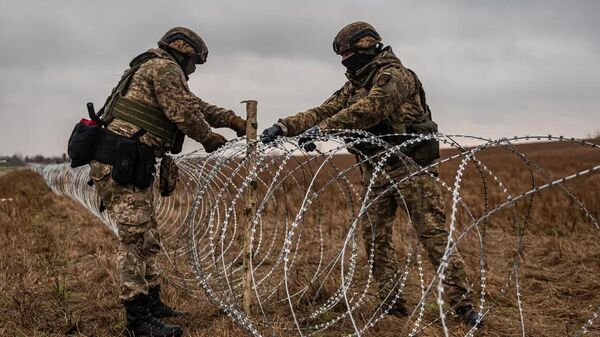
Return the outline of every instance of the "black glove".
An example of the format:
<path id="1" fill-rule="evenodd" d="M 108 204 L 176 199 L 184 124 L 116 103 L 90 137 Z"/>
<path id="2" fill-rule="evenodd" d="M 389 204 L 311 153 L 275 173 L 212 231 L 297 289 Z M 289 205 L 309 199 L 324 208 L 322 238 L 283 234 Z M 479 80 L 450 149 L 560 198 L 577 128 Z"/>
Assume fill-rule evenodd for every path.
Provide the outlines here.
<path id="1" fill-rule="evenodd" d="M 317 126 L 313 126 L 304 132 L 300 137 L 298 141 L 298 145 L 303 147 L 305 151 L 310 152 L 316 150 L 316 146 L 314 142 L 318 137 L 321 131 L 319 127 Z"/>
<path id="2" fill-rule="evenodd" d="M 277 137 L 282 136 L 283 136 L 283 131 L 282 129 L 279 125 L 275 124 L 274 125 L 264 130 L 263 131 L 261 137 L 261 141 L 265 144 L 273 142 Z"/>

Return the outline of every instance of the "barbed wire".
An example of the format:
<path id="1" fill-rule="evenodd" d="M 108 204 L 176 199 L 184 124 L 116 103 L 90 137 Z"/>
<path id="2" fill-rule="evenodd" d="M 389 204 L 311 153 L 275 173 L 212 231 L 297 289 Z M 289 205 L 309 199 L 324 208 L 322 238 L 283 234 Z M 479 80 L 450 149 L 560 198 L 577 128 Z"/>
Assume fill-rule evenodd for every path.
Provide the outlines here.
<path id="1" fill-rule="evenodd" d="M 203 294 L 253 336 L 273 335 L 280 332 L 312 337 L 326 331 L 340 331 L 341 335 L 362 336 L 385 317 L 392 306 L 406 293 L 407 283 L 412 277 L 416 277 L 418 292 L 410 294 L 418 301 L 401 331 L 415 337 L 434 324 L 441 324 L 445 336 L 451 335 L 448 319 L 454 309 L 445 300 L 445 280 L 450 260 L 458 251 L 460 245 L 474 238 L 479 246 L 478 275 L 469 284 L 470 291 L 479 291 L 477 309 L 482 319 L 500 305 L 486 296 L 489 285 L 487 224 L 506 210 L 516 234 L 511 267 L 498 292 L 501 298 L 512 289 L 516 297 L 520 332 L 524 337 L 526 324 L 520 272 L 526 229 L 532 217 L 534 196 L 555 186 L 596 230 L 600 230 L 597 219 L 566 185 L 569 181 L 590 175 L 600 170 L 600 164 L 560 177 L 554 177 L 518 149 L 514 143 L 535 140 L 574 142 L 597 151 L 600 146 L 587 141 L 551 135 L 491 139 L 459 134 L 409 134 L 376 136 L 360 130 L 334 130 L 318 135 L 314 141 L 326 145 L 309 154 L 298 144 L 299 137 L 280 138 L 271 144 L 258 146 L 254 165 L 246 156 L 246 141 L 242 138 L 232 140 L 216 152 L 209 154 L 199 151 L 175 157 L 180 173 L 177 192 L 169 198 L 159 198 L 156 191 L 156 219 L 160 227 L 166 261 L 163 268 L 171 283 L 198 297 Z M 413 228 L 411 211 L 406 202 L 403 187 L 424 176 L 430 176 L 451 199 L 447 243 L 439 266 L 430 272 L 423 265 L 420 246 Z M 405 255 L 390 283 L 393 288 L 384 300 L 380 299 L 373 271 L 376 245 L 375 237 L 369 237 L 371 250 L 366 250 L 359 229 L 372 225 L 372 206 L 389 193 L 399 196 L 406 219 L 398 233 L 403 239 L 395 243 Z M 88 186 L 89 172 L 88 166 L 72 170 L 66 165 L 35 165 L 31 168 L 41 174 L 54 192 L 76 200 L 98 217 L 117 236 L 117 224 L 108 212 L 99 212 L 99 200 L 93 187 Z M 481 156 L 490 149 L 505 153 L 522 164 L 522 173 L 529 177 L 528 188 L 519 189 L 497 175 Z M 412 144 L 433 139 L 456 151 L 422 168 L 405 154 Z M 244 259 L 249 267 L 254 310 L 248 315 L 242 308 L 244 285 Z M 250 187 L 257 190 L 256 213 L 245 215 L 245 194 Z M 466 200 L 465 180 L 483 189 L 477 203 Z M 441 165 L 457 165 L 453 182 L 446 182 L 436 173 Z M 600 307 L 596 308 L 578 331 L 578 336 L 586 334 L 600 313 Z M 392 157 L 402 169 L 404 176 L 390 176 L 389 163 Z M 375 186 L 382 181 L 387 182 L 384 192 L 374 194 Z M 244 236 L 249 231 L 249 255 L 244 254 Z M 398 136 L 409 139 L 398 145 L 387 141 Z M 436 305 L 437 316 L 427 312 L 427 303 Z M 473 337 L 479 328 L 479 322 L 464 335 Z M 366 144 L 379 150 L 367 153 L 359 151 Z M 480 144 L 467 149 L 460 145 L 461 141 Z M 366 164 L 373 169 L 369 177 L 361 170 Z M 477 178 L 471 180 L 468 171 L 475 168 Z M 499 190 L 492 200 L 490 190 Z M 350 157 L 348 148 L 356 155 Z"/>

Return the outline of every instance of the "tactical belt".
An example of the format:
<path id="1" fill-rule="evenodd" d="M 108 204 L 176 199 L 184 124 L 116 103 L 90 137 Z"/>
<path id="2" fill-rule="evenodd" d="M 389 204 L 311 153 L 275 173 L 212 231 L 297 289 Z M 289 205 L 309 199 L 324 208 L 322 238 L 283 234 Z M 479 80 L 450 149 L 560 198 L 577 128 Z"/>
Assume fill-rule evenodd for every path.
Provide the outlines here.
<path id="1" fill-rule="evenodd" d="M 104 164 L 115 165 L 117 154 L 117 150 L 119 143 L 131 139 L 119 135 L 107 129 L 103 129 L 102 135 L 100 139 L 93 157 L 93 159 Z M 155 158 L 153 149 L 148 145 L 136 142 L 138 150 L 142 157 L 147 158 Z"/>
<path id="2" fill-rule="evenodd" d="M 119 95 L 117 95 L 112 111 L 113 116 L 124 120 L 135 125 L 160 138 L 165 143 L 171 146 L 175 143 L 176 134 L 178 130 L 175 124 L 166 117 L 162 111 Z"/>
<path id="3" fill-rule="evenodd" d="M 104 128 L 94 154 L 93 159 L 112 166 L 111 175 L 112 179 L 123 186 L 133 185 L 142 188 L 148 188 L 152 183 L 154 179 L 155 167 L 156 162 L 154 152 L 150 146 L 140 143 L 135 139 L 131 139 L 116 134 Z"/>

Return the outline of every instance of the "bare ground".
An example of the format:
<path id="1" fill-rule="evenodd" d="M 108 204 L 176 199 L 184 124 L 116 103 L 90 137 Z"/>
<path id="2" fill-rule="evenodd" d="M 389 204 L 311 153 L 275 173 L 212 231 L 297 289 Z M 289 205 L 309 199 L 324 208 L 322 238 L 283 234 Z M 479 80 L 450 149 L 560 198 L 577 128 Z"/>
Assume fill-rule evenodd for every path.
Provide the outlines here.
<path id="1" fill-rule="evenodd" d="M 0 198 L 11 200 L 0 202 L 0 336 L 118 336 L 125 326 L 124 312 L 118 301 L 118 285 L 114 259 L 117 243 L 113 235 L 96 219 L 76 203 L 52 193 L 40 177 L 31 171 L 21 170 L 0 175 Z M 521 257 L 520 290 L 523 306 L 525 333 L 531 336 L 565 336 L 574 334 L 600 305 L 600 234 L 566 196 L 553 190 L 540 193 L 534 200 L 532 218 L 525 230 L 524 249 Z M 521 336 L 521 330 L 514 281 L 507 289 L 506 284 L 514 259 L 517 231 L 511 224 L 510 213 L 494 217 L 487 226 L 488 292 L 486 300 L 495 307 L 486 318 L 486 325 L 476 334 L 482 336 Z M 174 321 L 186 326 L 186 336 L 243 336 L 245 332 L 204 298 L 193 298 L 167 285 L 164 293 L 166 301 L 191 312 L 193 317 L 185 321 Z M 568 144 L 533 144 L 521 147 L 529 156 L 556 176 L 572 173 L 600 163 L 599 152 Z M 513 191 L 526 191 L 531 179 L 518 161 L 504 150 L 492 150 L 481 157 Z M 568 185 L 596 217 L 600 216 L 600 177 L 596 174 Z M 459 247 L 467 263 L 472 282 L 477 275 L 480 251 L 476 237 L 470 237 Z M 398 336 L 406 323 L 405 319 L 387 317 L 370 332 L 367 336 Z M 481 189 L 475 169 L 467 172 L 464 197 L 475 209 L 480 208 Z M 416 305 L 419 291 L 417 279 L 410 279 L 407 286 L 408 305 Z M 432 323 L 419 335 L 426 336 L 443 336 L 440 324 Z M 456 165 L 442 167 L 441 176 L 445 181 L 453 182 Z M 468 330 L 451 317 L 452 335 L 462 335 Z M 433 304 L 426 308 L 425 317 L 432 320 L 438 310 Z M 501 192 L 491 189 L 490 202 L 501 201 Z M 600 336 L 596 321 L 587 336 Z M 329 331 L 322 336 L 340 336 L 342 331 Z M 519 204 L 520 209 L 526 209 L 526 204 Z"/>

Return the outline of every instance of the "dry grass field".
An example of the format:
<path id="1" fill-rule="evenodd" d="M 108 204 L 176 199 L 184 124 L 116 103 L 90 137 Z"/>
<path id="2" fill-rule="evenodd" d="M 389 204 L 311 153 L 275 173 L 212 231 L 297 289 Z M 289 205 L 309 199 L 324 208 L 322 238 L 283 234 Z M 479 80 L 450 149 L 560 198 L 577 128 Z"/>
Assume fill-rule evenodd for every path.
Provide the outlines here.
<path id="1" fill-rule="evenodd" d="M 0 175 L 0 253 L 0 336 L 118 336 L 125 326 L 124 312 L 117 299 L 118 285 L 114 259 L 118 242 L 102 223 L 73 201 L 53 194 L 39 175 L 27 170 L 19 170 Z M 556 188 L 543 191 L 534 197 L 531 218 L 523 230 L 514 226 L 512 211 L 501 211 L 486 224 L 486 252 L 488 272 L 486 301 L 494 306 L 478 336 L 521 336 L 514 280 L 503 294 L 514 259 L 519 231 L 524 230 L 523 251 L 519 257 L 521 268 L 519 273 L 526 336 L 570 336 L 575 334 L 600 306 L 600 230 L 592 225 L 566 194 Z M 245 336 L 246 332 L 203 297 L 193 298 L 173 287 L 165 286 L 165 301 L 191 312 L 193 316 L 185 321 L 175 320 L 186 328 L 186 336 Z M 560 177 L 600 164 L 600 151 L 570 143 L 537 143 L 518 146 L 529 159 L 547 170 L 553 177 Z M 505 149 L 496 148 L 485 151 L 478 158 L 504 182 L 513 195 L 529 190 L 532 180 L 539 185 L 544 177 L 538 173 L 532 177 L 523 162 Z M 600 175 L 597 173 L 566 184 L 576 197 L 583 202 L 594 217 L 600 218 Z M 471 166 L 465 173 L 462 195 L 469 208 L 479 215 L 484 209 L 482 184 L 477 171 Z M 458 246 L 467 264 L 470 280 L 478 291 L 478 267 L 481 250 L 476 236 L 470 235 Z M 367 332 L 366 336 L 393 336 L 406 335 L 404 318 L 386 317 L 374 328 Z M 409 306 L 414 306 L 419 298 L 418 278 L 410 278 L 407 284 L 406 297 Z M 440 177 L 452 187 L 458 163 L 454 162 L 441 166 Z M 490 206 L 503 200 L 502 191 L 486 176 Z M 433 323 L 422 331 L 418 336 L 443 336 L 440 324 Z M 468 330 L 452 317 L 448 320 L 453 335 L 462 336 Z M 596 321 L 586 336 L 600 336 L 600 321 Z M 432 320 L 438 311 L 432 303 L 426 309 L 425 318 Z M 322 336 L 338 336 L 349 330 L 342 326 L 343 330 L 323 332 Z M 354 158 L 347 156 L 335 159 L 340 166 L 348 165 Z M 340 201 L 326 199 L 324 208 L 335 209 Z M 525 199 L 515 207 L 523 215 L 528 208 Z M 399 252 L 408 235 L 398 233 Z M 433 268 L 426 262 L 426 271 L 430 273 Z M 465 214 L 459 212 L 459 220 L 467 218 Z M 398 223 L 405 219 L 399 213 Z"/>

